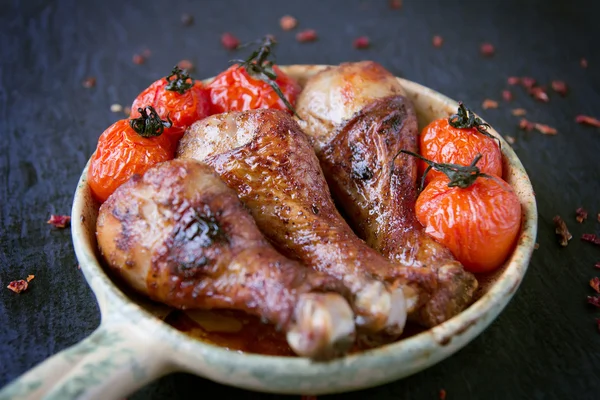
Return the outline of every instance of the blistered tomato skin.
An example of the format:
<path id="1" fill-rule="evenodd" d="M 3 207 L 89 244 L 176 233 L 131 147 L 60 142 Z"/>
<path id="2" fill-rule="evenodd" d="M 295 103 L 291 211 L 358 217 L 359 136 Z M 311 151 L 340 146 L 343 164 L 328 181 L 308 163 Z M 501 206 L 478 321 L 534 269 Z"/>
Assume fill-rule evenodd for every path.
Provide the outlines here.
<path id="1" fill-rule="evenodd" d="M 189 89 L 182 93 L 174 91 L 166 90 L 167 82 L 165 78 L 156 81 L 140 94 L 134 101 L 131 108 L 131 118 L 138 118 L 140 114 L 137 109 L 152 106 L 161 118 L 165 120 L 168 116 L 173 123 L 173 127 L 164 130 L 164 134 L 171 138 L 175 144 L 183 135 L 186 129 L 195 122 L 210 115 L 210 100 L 208 91 L 201 82 L 195 81 L 193 86 Z"/>
<path id="2" fill-rule="evenodd" d="M 437 163 L 449 163 L 463 165 L 469 165 L 478 154 L 483 155 L 477 165 L 481 172 L 502 177 L 502 157 L 497 141 L 478 132 L 475 128 L 465 129 L 460 129 L 450 126 L 447 119 L 438 119 L 426 126 L 420 136 L 420 151 L 422 156 Z M 431 169 L 426 178 L 426 184 L 435 178 L 443 175 L 443 173 Z M 419 160 L 419 170 L 421 175 L 428 165 L 424 162 Z"/>
<path id="3" fill-rule="evenodd" d="M 217 76 L 214 81 L 207 86 L 209 90 L 213 114 L 231 111 L 241 111 L 264 108 L 268 108 L 284 110 L 290 112 L 285 104 L 273 89 L 266 83 L 260 80 L 250 77 L 244 68 L 239 68 L 238 65 L 234 65 Z M 292 78 L 283 73 L 276 65 L 273 68 L 277 76 L 276 82 L 284 95 L 293 106 L 301 89 L 297 82 Z"/>
<path id="4" fill-rule="evenodd" d="M 89 185 L 94 196 L 98 201 L 103 202 L 122 184 L 135 174 L 142 174 L 150 167 L 160 162 L 167 161 L 174 158 L 175 147 L 168 136 L 164 134 L 156 137 L 145 138 L 136 133 L 130 126 L 128 120 L 119 120 L 103 132 L 98 141 L 98 145 L 90 163 L 87 176 Z"/>
<path id="5" fill-rule="evenodd" d="M 454 255 L 464 266 L 466 270 L 475 273 L 490 272 L 502 265 L 513 249 L 520 230 L 521 218 L 521 205 L 516 195 L 508 183 L 497 177 L 479 177 L 474 184 L 465 189 L 448 187 L 448 178 L 442 176 L 432 180 L 420 194 L 416 203 L 417 218 L 431 236 L 449 248 Z"/>

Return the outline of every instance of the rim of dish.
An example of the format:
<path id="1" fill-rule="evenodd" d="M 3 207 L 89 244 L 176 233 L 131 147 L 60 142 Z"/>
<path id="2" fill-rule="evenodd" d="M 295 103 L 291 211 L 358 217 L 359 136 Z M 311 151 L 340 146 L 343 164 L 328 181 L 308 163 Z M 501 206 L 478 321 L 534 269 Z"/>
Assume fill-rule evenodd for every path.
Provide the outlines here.
<path id="1" fill-rule="evenodd" d="M 329 370 L 338 370 L 346 364 L 372 362 L 402 354 L 406 351 L 418 349 L 425 350 L 444 346 L 451 347 L 448 343 L 443 344 L 436 340 L 436 333 L 450 341 L 467 334 L 474 322 L 489 314 L 501 299 L 508 297 L 498 313 L 506 306 L 520 285 L 527 270 L 537 234 L 537 208 L 533 191 L 529 178 L 520 160 L 502 136 L 493 129 L 490 131 L 502 141 L 502 152 L 512 169 L 515 176 L 524 187 L 517 193 L 522 200 L 522 226 L 518 242 L 504 269 L 496 278 L 496 282 L 479 298 L 466 309 L 450 319 L 434 327 L 402 340 L 342 357 L 328 362 L 315 362 L 309 359 L 300 357 L 274 356 L 234 351 L 192 337 L 178 330 L 155 316 L 131 299 L 117 287 L 101 266 L 96 256 L 95 240 L 90 244 L 82 221 L 79 216 L 83 214 L 87 204 L 82 191 L 87 190 L 87 171 L 89 163 L 85 166 L 76 189 L 72 211 L 72 236 L 76 254 L 88 283 L 97 298 L 100 291 L 109 296 L 108 300 L 120 303 L 108 313 L 100 303 L 103 318 L 113 313 L 136 314 L 154 327 L 161 338 L 166 338 L 196 352 L 203 357 L 220 358 L 221 364 L 250 366 L 264 370 L 274 370 L 285 365 L 286 371 L 276 371 L 292 374 L 310 367 L 314 373 L 322 373 Z M 434 90 L 405 79 L 397 78 L 406 87 L 411 87 L 413 91 L 437 97 L 449 107 L 458 107 L 457 102 Z M 301 73 L 302 68 L 317 71 L 328 66 L 322 65 L 294 65 L 281 67 L 283 71 L 292 70 L 296 73 Z M 490 325 L 490 320 L 483 329 Z M 202 81 L 210 81 L 212 77 Z"/>

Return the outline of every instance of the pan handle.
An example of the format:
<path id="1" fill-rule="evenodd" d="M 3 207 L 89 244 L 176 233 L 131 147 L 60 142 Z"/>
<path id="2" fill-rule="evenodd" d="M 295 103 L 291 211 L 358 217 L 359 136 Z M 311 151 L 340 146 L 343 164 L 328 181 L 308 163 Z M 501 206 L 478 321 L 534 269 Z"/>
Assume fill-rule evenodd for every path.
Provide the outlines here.
<path id="1" fill-rule="evenodd" d="M 141 334 L 137 328 L 131 324 L 103 321 L 99 327 L 87 338 L 71 347 L 64 350 L 41 363 L 17 379 L 0 391 L 0 400 L 19 399 L 29 400 L 36 399 L 59 400 L 84 399 L 115 399 L 122 398 L 151 381 L 174 370 L 160 344 L 153 340 L 151 335 Z"/>

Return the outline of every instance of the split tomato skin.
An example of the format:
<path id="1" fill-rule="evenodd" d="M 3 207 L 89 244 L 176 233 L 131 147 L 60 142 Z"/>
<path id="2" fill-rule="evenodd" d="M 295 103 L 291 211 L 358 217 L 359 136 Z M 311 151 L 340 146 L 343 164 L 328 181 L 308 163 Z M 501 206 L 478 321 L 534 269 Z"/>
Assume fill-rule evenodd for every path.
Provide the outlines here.
<path id="1" fill-rule="evenodd" d="M 515 245 L 520 230 L 521 220 L 521 207 L 520 202 L 510 185 L 497 176 L 478 177 L 472 185 L 464 189 L 457 187 L 448 187 L 449 179 L 443 175 L 432 180 L 419 195 L 416 204 L 416 214 L 419 221 L 425 228 L 426 232 L 439 242 L 446 246 L 463 265 L 468 272 L 479 273 L 490 272 L 500 267 L 510 254 Z"/>
<path id="2" fill-rule="evenodd" d="M 167 116 L 173 122 L 173 127 L 165 129 L 164 134 L 168 137 L 175 143 L 179 141 L 187 128 L 195 122 L 210 115 L 210 99 L 208 91 L 201 82 L 195 81 L 191 88 L 182 93 L 165 89 L 168 84 L 166 78 L 163 78 L 154 82 L 146 89 L 137 96 L 132 105 L 130 118 L 136 118 L 140 117 L 139 108 L 143 109 L 148 106 L 152 106 L 161 118 L 166 120 Z"/>
<path id="3" fill-rule="evenodd" d="M 461 129 L 452 127 L 446 118 L 433 121 L 422 130 L 420 137 L 420 154 L 427 159 L 439 163 L 448 163 L 468 166 L 479 153 L 483 156 L 477 165 L 481 172 L 495 176 L 502 177 L 502 156 L 497 141 L 478 132 L 475 128 Z M 426 184 L 444 173 L 431 169 L 425 179 Z M 419 170 L 421 175 L 428 166 L 425 162 L 419 160 Z"/>
<path id="4" fill-rule="evenodd" d="M 254 109 L 267 108 L 283 110 L 292 113 L 270 85 L 258 79 L 251 77 L 245 69 L 236 64 L 219 74 L 214 81 L 207 85 L 209 92 L 213 114 L 231 111 L 242 111 Z M 275 81 L 290 104 L 293 106 L 301 89 L 298 83 L 292 78 L 283 73 L 277 66 L 272 66 L 277 76 Z"/>
<path id="5" fill-rule="evenodd" d="M 96 150 L 91 160 L 87 174 L 88 182 L 93 195 L 98 201 L 103 202 L 122 184 L 135 174 L 143 174 L 148 169 L 155 164 L 173 159 L 175 154 L 175 147 L 169 137 L 164 134 L 146 139 L 134 131 L 129 124 L 129 120 L 125 119 L 116 122 L 104 131 L 98 141 Z"/>

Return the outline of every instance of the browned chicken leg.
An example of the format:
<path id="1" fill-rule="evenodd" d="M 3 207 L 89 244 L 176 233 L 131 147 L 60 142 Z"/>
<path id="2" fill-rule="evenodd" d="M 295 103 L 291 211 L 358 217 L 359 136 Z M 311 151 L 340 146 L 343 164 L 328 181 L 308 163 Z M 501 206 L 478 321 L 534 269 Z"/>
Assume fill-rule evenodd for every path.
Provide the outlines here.
<path id="1" fill-rule="evenodd" d="M 331 357 L 344 353 L 354 341 L 354 316 L 346 300 L 334 291 L 344 291 L 343 286 L 333 278 L 309 269 L 280 255 L 264 238 L 234 192 L 225 185 L 209 166 L 190 160 L 174 160 L 152 168 L 141 177 L 137 175 L 123 185 L 101 206 L 97 224 L 97 237 L 100 249 L 109 266 L 136 290 L 168 305 L 183 309 L 197 308 L 202 309 L 222 308 L 240 310 L 264 318 L 286 332 L 289 345 L 299 355 L 318 359 Z"/>
<path id="2" fill-rule="evenodd" d="M 415 215 L 417 164 L 414 158 L 398 152 L 402 149 L 416 152 L 418 130 L 415 112 L 398 80 L 381 66 L 373 62 L 358 62 L 332 67 L 310 78 L 298 100 L 296 108 L 302 120 L 298 123 L 310 137 L 332 192 L 346 212 L 354 229 L 369 245 L 391 259 L 407 266 L 424 267 L 436 273 L 438 278 L 438 289 L 426 306 L 409 316 L 426 326 L 434 326 L 457 314 L 469 304 L 477 287 L 477 282 L 473 275 L 465 271 L 448 250 L 425 233 Z"/>
<path id="3" fill-rule="evenodd" d="M 427 294 L 435 280 L 428 271 L 397 267 L 368 246 L 353 233 L 336 209 L 314 152 L 307 138 L 292 118 L 285 112 L 274 110 L 254 110 L 250 111 L 215 115 L 197 122 L 190 127 L 180 142 L 177 156 L 181 158 L 193 158 L 211 165 L 228 185 L 235 190 L 242 201 L 250 211 L 262 232 L 284 254 L 341 280 L 353 296 L 348 299 L 357 317 L 357 325 L 370 333 L 382 331 L 393 336 L 401 334 L 406 318 L 406 307 L 412 309 L 427 298 Z M 381 281 L 389 284 L 389 291 Z"/>

